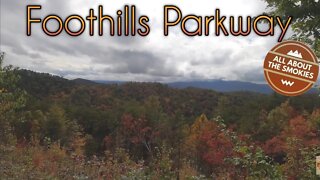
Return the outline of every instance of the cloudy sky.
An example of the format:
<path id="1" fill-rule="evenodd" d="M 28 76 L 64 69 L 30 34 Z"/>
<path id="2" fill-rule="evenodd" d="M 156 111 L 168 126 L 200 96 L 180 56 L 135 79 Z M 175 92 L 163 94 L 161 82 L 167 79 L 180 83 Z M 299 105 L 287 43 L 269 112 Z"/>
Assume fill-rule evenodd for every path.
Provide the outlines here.
<path id="1" fill-rule="evenodd" d="M 216 8 L 220 8 L 222 15 L 231 16 L 253 16 L 261 14 L 266 10 L 266 4 L 261 0 L 203 0 L 199 1 L 187 0 L 134 0 L 130 1 L 116 0 L 101 1 L 97 0 L 5 0 L 1 0 L 1 50 L 6 52 L 6 63 L 31 70 L 56 74 L 70 79 L 83 78 L 94 80 L 141 81 L 156 81 L 163 82 L 218 79 L 231 80 L 237 80 L 264 83 L 262 64 L 264 58 L 268 51 L 277 43 L 278 35 L 271 37 L 260 37 L 252 33 L 246 37 L 228 37 L 211 35 L 207 37 L 189 37 L 183 34 L 179 28 L 171 28 L 168 38 L 163 36 L 163 6 L 171 4 L 176 5 L 182 10 L 184 16 L 188 14 L 194 14 L 202 16 L 214 14 Z M 97 14 L 98 5 L 104 5 L 104 14 L 116 16 L 116 11 L 123 8 L 125 4 L 137 6 L 138 15 L 147 15 L 150 19 L 149 25 L 152 32 L 146 37 L 110 37 L 107 32 L 101 37 L 97 35 L 89 38 L 87 28 L 85 33 L 78 37 L 71 37 L 63 33 L 57 37 L 49 37 L 42 32 L 40 24 L 32 24 L 32 36 L 26 36 L 26 5 L 42 5 L 42 10 L 35 10 L 31 16 L 43 18 L 50 14 L 56 14 L 63 18 L 73 14 L 78 14 L 84 17 L 88 15 L 89 8 L 94 8 Z M 189 28 L 195 27 L 193 23 L 188 23 Z M 50 24 L 53 28 L 56 24 Z M 214 34 L 214 28 L 210 31 Z"/>

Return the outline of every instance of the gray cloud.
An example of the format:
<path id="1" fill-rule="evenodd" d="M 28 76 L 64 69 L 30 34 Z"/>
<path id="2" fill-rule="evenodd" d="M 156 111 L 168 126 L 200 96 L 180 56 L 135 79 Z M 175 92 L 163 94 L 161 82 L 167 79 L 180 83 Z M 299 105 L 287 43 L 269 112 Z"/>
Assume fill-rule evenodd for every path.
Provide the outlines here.
<path id="1" fill-rule="evenodd" d="M 162 35 L 162 14 L 153 15 L 153 10 L 148 10 L 141 4 L 136 3 L 137 15 L 150 15 L 151 33 L 150 37 L 115 37 L 103 36 L 89 37 L 86 33 L 79 37 L 71 37 L 63 33 L 57 37 L 46 36 L 42 31 L 39 24 L 32 25 L 32 36 L 26 37 L 25 13 L 27 4 L 41 4 L 43 9 L 32 14 L 35 17 L 43 17 L 49 14 L 57 14 L 63 18 L 76 12 L 83 12 L 86 16 L 89 8 L 97 9 L 97 2 L 80 1 L 51 0 L 41 1 L 1 0 L 1 50 L 7 51 L 9 62 L 20 67 L 57 74 L 69 78 L 74 78 L 78 77 L 91 79 L 108 80 L 158 81 L 176 81 L 198 79 L 211 79 L 216 78 L 259 82 L 264 81 L 260 61 L 261 57 L 275 42 L 276 38 L 264 39 L 252 35 L 245 40 L 235 40 L 235 38 L 205 37 L 190 38 L 180 34 L 178 28 L 172 28 L 169 38 Z M 245 48 L 256 48 L 259 53 L 249 52 Z M 115 15 L 115 11 L 109 12 L 105 10 L 105 14 Z M 251 63 L 252 67 L 242 68 Z M 254 4 L 253 11 L 259 6 Z M 159 5 L 159 10 L 164 5 Z M 122 9 L 122 5 L 116 9 Z"/>
<path id="2" fill-rule="evenodd" d="M 121 73 L 127 73 L 140 74 L 149 73 L 152 75 L 158 75 L 162 76 L 167 75 L 172 75 L 174 69 L 171 66 L 172 70 L 166 68 L 165 66 L 165 62 L 159 58 L 148 52 L 126 51 L 113 50 L 114 54 L 110 54 L 109 58 L 112 59 L 113 63 L 116 66 L 110 71 L 115 73 L 118 71 Z M 103 60 L 97 60 L 97 62 L 103 63 L 106 61 L 102 59 Z M 163 71 L 165 72 L 160 72 Z"/>
<path id="3" fill-rule="evenodd" d="M 239 76 L 239 80 L 254 82 L 259 83 L 259 82 L 263 82 L 265 80 L 264 77 L 264 72 L 260 69 L 262 68 L 256 68 L 252 69 L 246 72 L 239 72 L 235 71 L 234 73 L 238 74 Z"/>

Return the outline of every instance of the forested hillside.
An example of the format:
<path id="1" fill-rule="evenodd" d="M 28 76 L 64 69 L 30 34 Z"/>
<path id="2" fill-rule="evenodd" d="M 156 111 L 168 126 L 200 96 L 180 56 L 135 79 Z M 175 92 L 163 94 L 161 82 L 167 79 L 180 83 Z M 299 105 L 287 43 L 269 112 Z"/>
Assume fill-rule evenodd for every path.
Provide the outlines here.
<path id="1" fill-rule="evenodd" d="M 320 97 L 316 94 L 307 94 L 298 97 L 290 98 L 274 94 L 269 95 L 250 92 L 239 92 L 221 93 L 209 90 L 191 88 L 183 89 L 175 89 L 159 83 L 145 83 L 101 84 L 78 80 L 72 81 L 60 77 L 7 67 L 1 67 L 0 86 L 0 140 L 0 179 L 12 178 L 25 179 L 31 178 L 102 179 L 235 179 L 315 179 L 315 156 L 320 153 L 319 147 L 320 143 Z"/>

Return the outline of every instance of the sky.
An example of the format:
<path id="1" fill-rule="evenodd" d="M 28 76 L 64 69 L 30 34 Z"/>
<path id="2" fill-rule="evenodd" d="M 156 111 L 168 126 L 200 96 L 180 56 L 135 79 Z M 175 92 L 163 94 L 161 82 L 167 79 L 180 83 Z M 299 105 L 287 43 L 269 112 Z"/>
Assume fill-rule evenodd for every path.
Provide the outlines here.
<path id="1" fill-rule="evenodd" d="M 184 16 L 194 14 L 201 16 L 214 15 L 215 10 L 219 8 L 223 16 L 254 16 L 259 15 L 266 11 L 266 3 L 261 0 L 203 0 L 199 1 L 183 0 L 134 0 L 130 1 L 116 0 L 101 1 L 94 0 L 1 0 L 1 51 L 6 52 L 5 63 L 39 72 L 45 72 L 71 79 L 82 78 L 92 80 L 166 82 L 222 79 L 227 80 L 235 80 L 259 83 L 265 83 L 263 72 L 263 61 L 268 51 L 277 44 L 278 35 L 276 30 L 276 36 L 261 37 L 251 33 L 248 37 L 218 36 L 213 35 L 197 37 L 189 37 L 182 33 L 179 27 L 171 28 L 167 37 L 163 36 L 163 5 L 175 5 L 180 8 Z M 104 36 L 97 36 L 90 37 L 86 27 L 86 32 L 78 37 L 71 37 L 64 33 L 56 37 L 49 37 L 41 30 L 41 24 L 32 24 L 32 36 L 26 36 L 26 5 L 42 5 L 42 9 L 33 11 L 32 16 L 43 18 L 50 14 L 56 14 L 64 19 L 71 14 L 78 14 L 83 17 L 87 17 L 90 7 L 97 12 L 99 4 L 104 6 L 104 14 L 115 16 L 118 9 L 122 10 L 125 4 L 136 6 L 138 15 L 147 15 L 150 19 L 149 25 L 152 31 L 145 37 L 111 37 L 106 32 Z M 195 28 L 195 24 L 191 22 L 187 25 L 190 29 Z M 73 23 L 72 28 L 77 28 L 78 24 Z M 48 26 L 54 28 L 56 24 L 52 23 Z M 290 37 L 290 31 L 285 38 Z M 173 14 L 169 18 L 175 18 Z"/>

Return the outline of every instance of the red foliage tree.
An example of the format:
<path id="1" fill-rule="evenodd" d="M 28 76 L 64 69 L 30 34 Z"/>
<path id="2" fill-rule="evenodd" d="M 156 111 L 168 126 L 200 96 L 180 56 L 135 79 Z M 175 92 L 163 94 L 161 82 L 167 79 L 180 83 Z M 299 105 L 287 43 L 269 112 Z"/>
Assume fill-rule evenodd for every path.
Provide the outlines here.
<path id="1" fill-rule="evenodd" d="M 141 144 L 146 148 L 148 152 L 152 152 L 151 145 L 155 137 L 157 134 L 157 132 L 153 130 L 153 129 L 150 125 L 149 127 L 147 120 L 144 118 L 135 118 L 131 115 L 130 114 L 126 114 L 122 116 L 121 123 L 120 133 L 123 135 L 126 142 L 126 144 L 130 146 L 130 144 L 135 145 L 141 145 Z"/>
<path id="2" fill-rule="evenodd" d="M 188 136 L 185 144 L 188 152 L 190 155 L 195 157 L 197 157 L 193 159 L 198 159 L 198 165 L 208 168 L 207 171 L 216 173 L 220 173 L 222 169 L 226 170 L 230 167 L 229 163 L 225 162 L 225 159 L 234 156 L 233 146 L 234 146 L 231 138 L 227 132 L 229 132 L 225 127 L 220 125 L 217 121 L 213 120 L 208 120 L 205 115 L 201 115 L 194 123 L 191 127 L 189 136 Z"/>
<path id="3" fill-rule="evenodd" d="M 285 152 L 287 152 L 290 150 L 295 149 L 298 151 L 302 148 L 314 147 L 320 145 L 319 135 L 316 128 L 312 126 L 311 122 L 307 120 L 302 116 L 297 116 L 289 121 L 286 128 L 278 135 L 265 142 L 263 149 L 264 148 L 265 152 L 273 157 L 276 157 L 280 155 L 285 155 Z M 288 142 L 288 140 L 292 140 L 293 139 L 297 142 L 293 148 L 292 144 Z"/>

